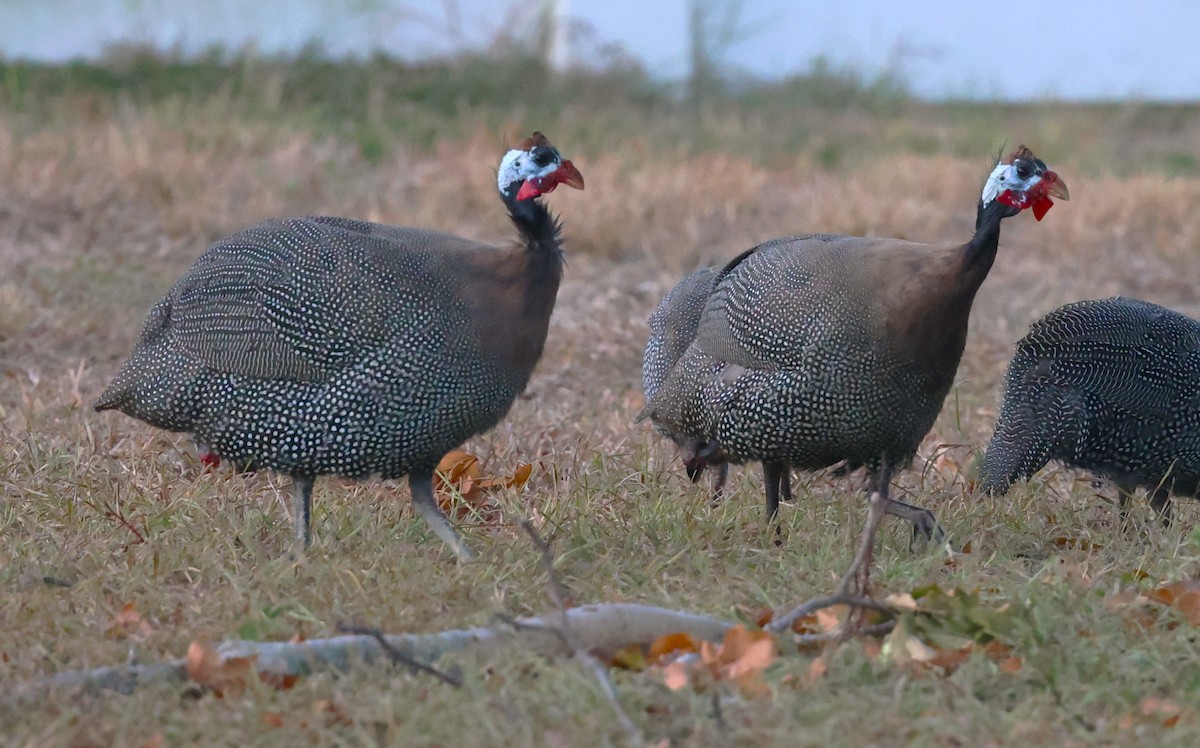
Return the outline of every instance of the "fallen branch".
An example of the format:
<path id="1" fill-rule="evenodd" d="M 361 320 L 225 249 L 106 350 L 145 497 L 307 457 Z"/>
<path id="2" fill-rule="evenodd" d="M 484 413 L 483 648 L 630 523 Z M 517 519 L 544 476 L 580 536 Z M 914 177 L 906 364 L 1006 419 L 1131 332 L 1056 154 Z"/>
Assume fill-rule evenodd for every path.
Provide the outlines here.
<path id="1" fill-rule="evenodd" d="M 698 639 L 719 642 L 732 623 L 704 616 L 653 606 L 625 603 L 580 606 L 536 617 L 520 619 L 517 626 L 499 625 L 426 634 L 384 635 L 386 643 L 412 660 L 428 664 L 449 653 L 491 652 L 500 644 L 515 643 L 542 655 L 570 655 L 572 649 L 565 645 L 564 620 L 581 648 L 615 650 L 635 642 L 647 645 L 663 635 L 683 631 Z M 261 676 L 302 676 L 321 669 L 348 671 L 357 665 L 394 661 L 375 636 L 348 635 L 294 642 L 259 642 L 230 640 L 215 648 L 222 659 L 253 657 L 255 668 Z M 66 690 L 89 692 L 112 690 L 128 694 L 138 687 L 156 683 L 187 681 L 188 677 L 184 659 L 176 659 L 165 663 L 107 667 L 63 672 L 34 683 L 4 700 L 25 702 L 42 699 L 48 692 Z"/>

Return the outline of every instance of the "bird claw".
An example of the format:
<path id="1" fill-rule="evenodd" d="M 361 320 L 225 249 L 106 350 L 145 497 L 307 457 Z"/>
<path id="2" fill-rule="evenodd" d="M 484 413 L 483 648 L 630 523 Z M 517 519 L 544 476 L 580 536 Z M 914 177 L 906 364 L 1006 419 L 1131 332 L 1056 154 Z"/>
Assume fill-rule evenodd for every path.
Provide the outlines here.
<path id="1" fill-rule="evenodd" d="M 927 510 L 923 510 L 912 519 L 913 529 L 910 550 L 914 551 L 923 543 L 936 542 L 939 546 L 947 543 L 948 536 L 941 527 L 933 513 Z"/>

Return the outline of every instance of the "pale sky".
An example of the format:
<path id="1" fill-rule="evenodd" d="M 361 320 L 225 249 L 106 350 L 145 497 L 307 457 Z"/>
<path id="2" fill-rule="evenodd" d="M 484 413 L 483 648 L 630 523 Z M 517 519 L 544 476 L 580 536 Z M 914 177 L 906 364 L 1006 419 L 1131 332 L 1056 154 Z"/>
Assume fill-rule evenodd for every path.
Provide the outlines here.
<path id="1" fill-rule="evenodd" d="M 974 2 L 970 0 L 851 0 L 829 1 L 745 0 L 741 3 L 744 34 L 726 56 L 731 67 L 767 77 L 805 71 L 817 55 L 868 74 L 895 69 L 913 92 L 931 99 L 949 95 L 1019 99 L 1054 97 L 1084 99 L 1129 97 L 1200 101 L 1200 3 L 1189 0 L 1061 0 L 1035 4 Z M 234 49 L 253 42 L 263 52 L 294 52 L 313 38 L 334 55 L 357 54 L 376 48 L 405 57 L 444 53 L 458 45 L 481 45 L 502 29 L 532 17 L 542 0 L 206 0 L 0 0 L 0 51 L 5 57 L 57 60 L 96 55 L 109 43 L 131 41 L 197 52 L 217 43 Z M 597 43 L 616 43 L 635 56 L 656 76 L 676 79 L 686 74 L 687 0 L 559 0 L 567 17 L 592 30 L 589 44 L 573 47 L 582 56 Z M 455 39 L 447 30 L 448 8 L 457 9 L 462 35 Z"/>

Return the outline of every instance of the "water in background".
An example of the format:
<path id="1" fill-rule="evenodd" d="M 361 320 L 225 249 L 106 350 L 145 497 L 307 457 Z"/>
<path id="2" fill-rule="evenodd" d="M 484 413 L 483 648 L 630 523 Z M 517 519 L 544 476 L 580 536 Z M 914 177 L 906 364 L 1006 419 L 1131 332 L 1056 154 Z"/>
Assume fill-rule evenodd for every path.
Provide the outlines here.
<path id="1" fill-rule="evenodd" d="M 931 98 L 948 96 L 1023 99 L 1039 98 L 1200 100 L 1200 57 L 1195 51 L 1200 25 L 1200 3 L 1182 0 L 1129 3 L 1122 0 L 1058 0 L 1025 15 L 1020 7 L 946 0 L 907 4 L 884 0 L 655 0 L 440 0 L 0 0 L 0 55 L 48 61 L 99 57 L 110 45 L 134 43 L 194 55 L 216 46 L 234 50 L 250 47 L 264 54 L 296 54 L 312 44 L 333 57 L 381 52 L 408 59 L 445 55 L 469 48 L 483 48 L 500 33 L 527 30 L 546 6 L 555 6 L 567 23 L 558 59 L 593 64 L 606 46 L 620 45 L 660 78 L 680 78 L 687 74 L 688 10 L 693 3 L 737 8 L 731 42 L 724 46 L 722 65 L 731 71 L 769 78 L 806 71 L 816 58 L 872 76 L 887 73 L 899 79 L 915 94 Z"/>

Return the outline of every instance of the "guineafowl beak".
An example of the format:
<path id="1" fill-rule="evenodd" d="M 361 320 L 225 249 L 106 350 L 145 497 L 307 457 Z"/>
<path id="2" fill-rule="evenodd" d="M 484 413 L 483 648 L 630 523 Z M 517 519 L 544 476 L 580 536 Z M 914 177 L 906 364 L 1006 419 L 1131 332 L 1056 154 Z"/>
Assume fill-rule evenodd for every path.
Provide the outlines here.
<path id="1" fill-rule="evenodd" d="M 1065 201 L 1069 201 L 1069 192 L 1066 184 L 1054 171 L 1047 171 L 1043 176 L 1043 184 L 1046 185 L 1046 195 Z"/>
<path id="2" fill-rule="evenodd" d="M 521 200 L 533 198 L 553 191 L 560 183 L 576 189 L 583 190 L 584 184 L 583 177 L 570 160 L 563 160 L 554 171 L 544 176 L 531 178 L 524 182 L 518 192 L 516 199 Z"/>

